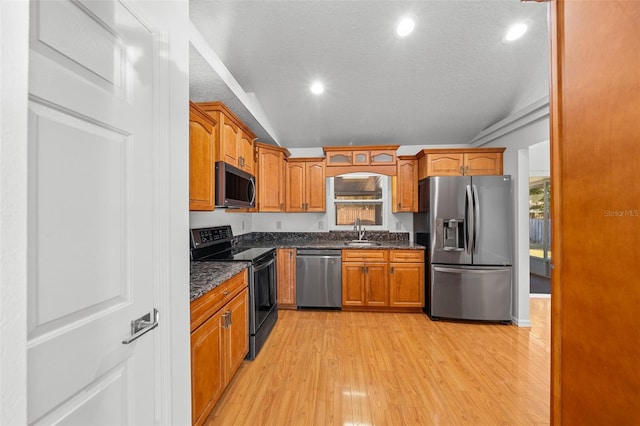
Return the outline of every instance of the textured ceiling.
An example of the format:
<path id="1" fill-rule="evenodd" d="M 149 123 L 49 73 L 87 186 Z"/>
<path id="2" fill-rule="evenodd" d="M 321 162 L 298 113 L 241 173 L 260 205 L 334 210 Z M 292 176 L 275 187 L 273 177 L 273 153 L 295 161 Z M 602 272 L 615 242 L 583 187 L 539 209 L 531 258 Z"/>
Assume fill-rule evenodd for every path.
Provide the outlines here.
<path id="1" fill-rule="evenodd" d="M 349 145 L 393 144 L 406 145 L 467 144 L 484 129 L 517 111 L 548 95 L 549 54 L 546 4 L 511 0 L 336 1 L 241 1 L 190 0 L 190 17 L 194 26 L 249 97 L 240 101 L 196 49 L 191 48 L 190 95 L 194 101 L 224 100 L 253 129 L 261 140 L 292 148 Z M 408 13 L 416 19 L 416 30 L 404 40 L 393 36 L 394 21 Z M 523 38 L 510 44 L 503 43 L 501 39 L 508 26 L 517 21 L 526 21 L 530 28 Z M 322 96 L 309 93 L 309 84 L 316 79 L 322 80 L 327 88 Z M 264 112 L 262 118 L 251 111 Z"/>

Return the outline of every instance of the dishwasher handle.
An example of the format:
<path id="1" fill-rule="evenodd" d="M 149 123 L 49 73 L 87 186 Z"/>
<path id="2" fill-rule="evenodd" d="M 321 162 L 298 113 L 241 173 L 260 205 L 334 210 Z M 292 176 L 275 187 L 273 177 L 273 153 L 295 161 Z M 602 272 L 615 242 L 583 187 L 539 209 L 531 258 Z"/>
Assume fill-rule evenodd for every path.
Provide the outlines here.
<path id="1" fill-rule="evenodd" d="M 341 257 L 341 250 L 329 249 L 297 249 L 297 257 Z"/>

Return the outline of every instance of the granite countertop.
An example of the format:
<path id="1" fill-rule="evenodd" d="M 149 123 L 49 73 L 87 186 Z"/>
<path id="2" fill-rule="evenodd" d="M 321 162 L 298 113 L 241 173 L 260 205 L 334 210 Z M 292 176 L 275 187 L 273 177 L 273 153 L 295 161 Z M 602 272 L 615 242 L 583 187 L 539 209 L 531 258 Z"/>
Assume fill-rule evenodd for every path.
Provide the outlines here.
<path id="1" fill-rule="evenodd" d="M 190 267 L 190 301 L 192 302 L 210 291 L 214 288 L 243 270 L 249 268 L 250 262 L 228 262 L 206 261 L 201 261 L 193 262 L 192 260 Z"/>
<path id="2" fill-rule="evenodd" d="M 325 249 L 402 249 L 425 250 L 425 246 L 411 242 L 407 239 L 387 239 L 389 233 L 368 232 L 375 245 L 347 245 L 346 242 L 354 238 L 355 233 L 345 233 L 290 233 L 286 235 L 278 234 L 262 233 L 256 238 L 238 241 L 238 246 L 249 248 L 302 248 Z M 191 262 L 191 271 L 190 300 L 194 301 L 241 271 L 249 267 L 249 262 L 198 261 L 200 262 Z"/>
<path id="3" fill-rule="evenodd" d="M 425 250 L 425 246 L 407 241 L 374 241 L 375 245 L 347 245 L 345 241 L 332 241 L 334 240 L 318 241 L 280 240 L 276 242 L 268 243 L 255 243 L 253 247 L 298 248 L 331 249 L 406 249 Z"/>
<path id="4" fill-rule="evenodd" d="M 239 236 L 237 242 L 238 246 L 255 247 L 298 248 L 333 249 L 347 249 L 351 248 L 364 249 L 411 249 L 424 250 L 425 246 L 410 242 L 408 233 L 400 233 L 385 231 L 366 230 L 365 239 L 375 243 L 371 245 L 348 245 L 347 242 L 358 239 L 356 231 L 303 232 L 256 232 Z"/>

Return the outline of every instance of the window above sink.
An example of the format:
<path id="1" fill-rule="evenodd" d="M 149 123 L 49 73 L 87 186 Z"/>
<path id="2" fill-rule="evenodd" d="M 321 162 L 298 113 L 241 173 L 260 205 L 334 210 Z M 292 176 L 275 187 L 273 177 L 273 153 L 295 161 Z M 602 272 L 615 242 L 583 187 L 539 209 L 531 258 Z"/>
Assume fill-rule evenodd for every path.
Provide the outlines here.
<path id="1" fill-rule="evenodd" d="M 329 178 L 328 204 L 327 202 L 331 230 L 353 230 L 355 220 L 359 217 L 361 225 L 367 229 L 376 230 L 387 230 L 386 218 L 390 211 L 389 195 L 390 191 L 390 177 L 372 173 L 350 173 Z"/>

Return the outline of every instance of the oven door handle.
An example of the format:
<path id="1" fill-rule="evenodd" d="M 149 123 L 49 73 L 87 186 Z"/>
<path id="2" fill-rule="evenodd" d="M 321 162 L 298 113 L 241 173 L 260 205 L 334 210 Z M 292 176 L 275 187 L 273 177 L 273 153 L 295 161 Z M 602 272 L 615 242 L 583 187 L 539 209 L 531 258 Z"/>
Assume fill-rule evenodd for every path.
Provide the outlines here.
<path id="1" fill-rule="evenodd" d="M 254 273 L 266 268 L 274 264 L 275 262 L 275 258 L 276 257 L 272 258 L 268 261 L 263 263 L 261 262 L 253 265 L 253 271 Z"/>

